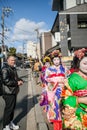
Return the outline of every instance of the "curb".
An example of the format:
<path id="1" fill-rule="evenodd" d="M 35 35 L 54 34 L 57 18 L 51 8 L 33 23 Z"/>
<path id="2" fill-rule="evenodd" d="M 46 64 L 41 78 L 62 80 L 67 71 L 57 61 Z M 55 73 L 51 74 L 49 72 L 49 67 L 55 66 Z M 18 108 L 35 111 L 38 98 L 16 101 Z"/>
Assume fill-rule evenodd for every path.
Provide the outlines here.
<path id="1" fill-rule="evenodd" d="M 30 74 L 32 74 L 31 70 L 28 70 L 28 97 L 27 110 L 30 112 L 27 113 L 27 117 L 26 130 L 37 130 L 37 127 L 35 114 L 34 103 L 34 98 L 33 100 L 34 95 L 33 97 L 32 86 L 32 75 Z"/>
<path id="2" fill-rule="evenodd" d="M 35 95 L 37 95 L 36 91 L 36 87 L 34 85 L 36 85 L 34 78 L 33 80 L 33 84 L 34 84 L 32 87 L 34 99 L 35 107 L 35 114 L 37 127 L 37 130 L 48 130 L 47 126 L 44 120 L 44 118 L 42 114 L 41 108 L 38 102 L 37 96 Z"/>
<path id="3" fill-rule="evenodd" d="M 33 103 L 33 106 L 31 110 L 27 115 L 27 129 L 26 130 L 32 129 L 33 130 L 48 130 L 48 128 L 44 120 L 44 118 L 42 114 L 41 108 L 38 101 L 37 97 L 36 86 L 35 88 L 36 84 L 36 83 L 33 77 L 32 72 L 33 71 L 28 71 L 28 76 L 29 74 L 28 79 L 28 93 L 29 97 L 28 97 L 31 102 L 29 100 L 28 105 L 28 107 L 26 108 L 30 109 L 30 108 Z"/>

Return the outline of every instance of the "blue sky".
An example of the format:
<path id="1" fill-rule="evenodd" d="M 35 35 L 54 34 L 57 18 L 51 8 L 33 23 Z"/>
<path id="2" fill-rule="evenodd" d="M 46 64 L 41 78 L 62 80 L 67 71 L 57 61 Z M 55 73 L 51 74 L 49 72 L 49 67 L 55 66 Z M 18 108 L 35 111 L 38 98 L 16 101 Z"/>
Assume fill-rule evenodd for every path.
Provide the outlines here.
<path id="1" fill-rule="evenodd" d="M 52 0 L 0 0 L 0 15 L 2 14 L 1 9 L 2 11 L 2 7 L 10 7 L 12 10 L 12 12 L 9 12 L 8 18 L 6 15 L 4 19 L 5 23 L 5 29 L 9 30 L 10 31 L 5 31 L 5 40 L 4 40 L 7 45 L 12 47 L 13 46 L 17 48 L 17 51 L 19 51 L 21 46 L 22 46 L 23 41 L 35 41 L 36 37 L 36 34 L 35 29 L 38 28 L 39 30 L 39 32 L 44 32 L 50 30 L 51 30 L 53 23 L 55 19 L 57 13 L 56 11 L 52 11 Z M 0 33 L 2 31 L 1 27 L 0 29 Z M 1 23 L 2 23 L 2 19 L 0 22 Z M 1 40 L 1 35 L 0 38 Z"/>

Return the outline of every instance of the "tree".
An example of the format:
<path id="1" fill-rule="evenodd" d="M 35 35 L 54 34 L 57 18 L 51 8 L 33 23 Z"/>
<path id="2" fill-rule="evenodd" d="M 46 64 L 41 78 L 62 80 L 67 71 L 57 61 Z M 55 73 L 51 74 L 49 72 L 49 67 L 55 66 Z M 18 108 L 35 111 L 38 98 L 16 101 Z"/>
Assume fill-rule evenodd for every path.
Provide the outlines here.
<path id="1" fill-rule="evenodd" d="M 18 59 L 22 59 L 23 58 L 23 54 L 18 52 L 16 55 L 18 58 Z"/>
<path id="2" fill-rule="evenodd" d="M 8 51 L 8 55 L 12 55 L 16 56 L 16 48 L 12 47 L 10 47 Z"/>

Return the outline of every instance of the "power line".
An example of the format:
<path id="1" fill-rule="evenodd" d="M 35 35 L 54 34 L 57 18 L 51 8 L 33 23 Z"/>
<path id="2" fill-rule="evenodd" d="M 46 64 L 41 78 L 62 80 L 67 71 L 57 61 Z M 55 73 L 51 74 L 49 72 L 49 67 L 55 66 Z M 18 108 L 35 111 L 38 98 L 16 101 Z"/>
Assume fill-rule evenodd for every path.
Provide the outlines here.
<path id="1" fill-rule="evenodd" d="M 26 33 L 31 33 L 31 32 L 21 29 L 17 27 L 14 27 L 17 29 L 22 31 Z"/>

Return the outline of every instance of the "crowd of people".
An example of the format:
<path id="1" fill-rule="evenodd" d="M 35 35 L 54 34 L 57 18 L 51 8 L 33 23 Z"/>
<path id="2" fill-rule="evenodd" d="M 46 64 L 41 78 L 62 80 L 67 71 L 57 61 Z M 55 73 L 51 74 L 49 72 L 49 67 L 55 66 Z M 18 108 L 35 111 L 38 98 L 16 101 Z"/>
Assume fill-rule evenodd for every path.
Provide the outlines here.
<path id="1" fill-rule="evenodd" d="M 70 69 L 65 66 L 62 62 L 61 54 L 60 50 L 54 50 L 49 56 L 45 56 L 43 59 L 43 64 L 40 77 L 41 79 L 42 85 L 42 89 L 40 101 L 40 106 L 43 107 L 43 108 L 46 113 L 48 121 L 53 124 L 53 129 L 56 130 L 87 130 L 87 49 L 83 48 L 82 49 L 76 50 L 74 53 L 74 55 L 71 67 Z"/>

